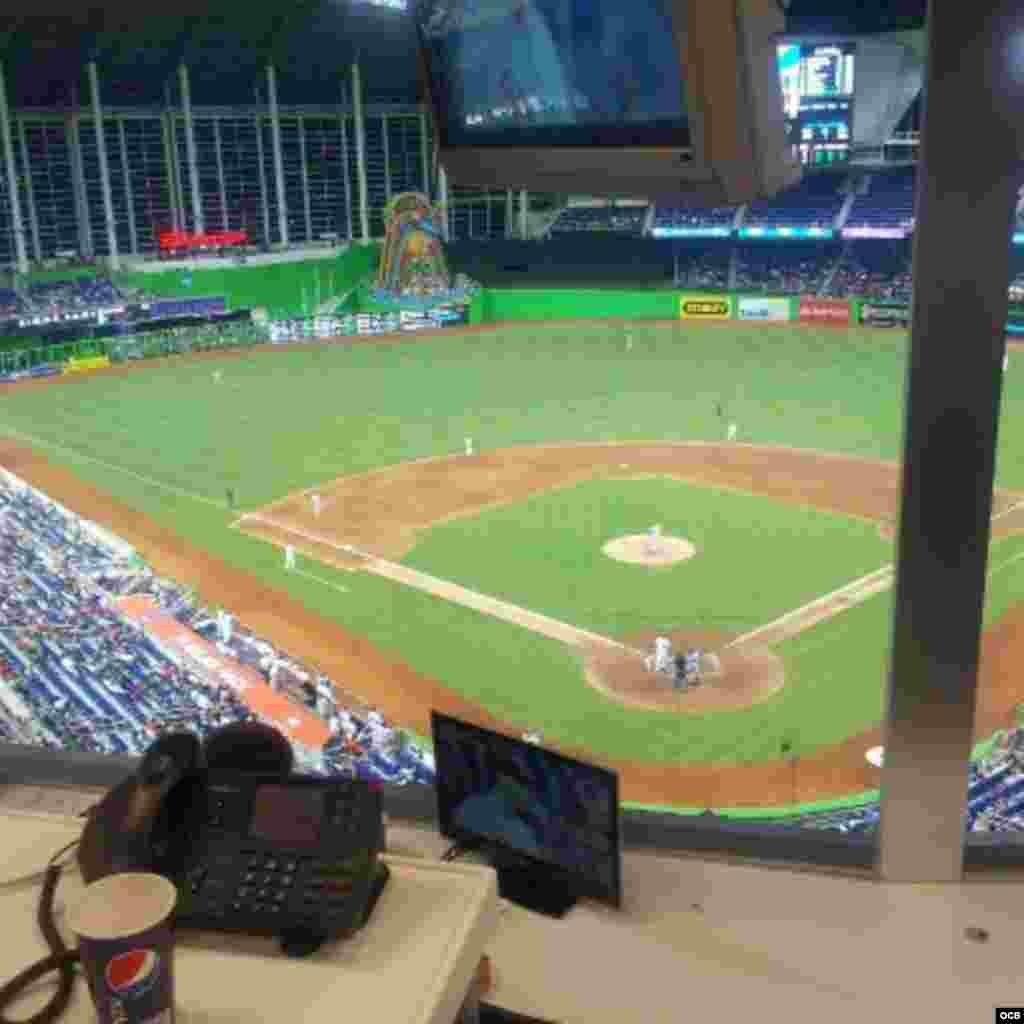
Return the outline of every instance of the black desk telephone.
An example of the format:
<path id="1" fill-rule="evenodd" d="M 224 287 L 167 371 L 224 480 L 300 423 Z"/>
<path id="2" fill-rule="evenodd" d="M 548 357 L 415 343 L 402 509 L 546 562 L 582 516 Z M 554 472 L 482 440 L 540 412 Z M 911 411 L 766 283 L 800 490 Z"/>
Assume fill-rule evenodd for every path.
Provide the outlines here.
<path id="1" fill-rule="evenodd" d="M 174 926 L 279 936 L 282 951 L 291 956 L 310 955 L 325 941 L 350 936 L 366 923 L 387 880 L 388 868 L 379 858 L 385 843 L 380 792 L 365 783 L 349 780 L 328 780 L 292 775 L 293 754 L 287 739 L 268 725 L 235 722 L 213 734 L 203 747 L 191 732 L 162 736 L 148 750 L 137 773 L 114 788 L 91 810 L 76 855 L 86 883 L 120 871 L 147 870 L 167 876 L 179 889 Z M 76 951 L 68 952 L 52 923 L 52 902 L 60 867 L 50 866 L 44 885 L 38 922 L 55 954 L 30 968 L 0 990 L 0 1010 L 25 986 L 55 967 L 62 972 L 62 984 L 49 1005 L 28 1021 L 37 1024 L 55 1020 L 66 1004 Z"/>

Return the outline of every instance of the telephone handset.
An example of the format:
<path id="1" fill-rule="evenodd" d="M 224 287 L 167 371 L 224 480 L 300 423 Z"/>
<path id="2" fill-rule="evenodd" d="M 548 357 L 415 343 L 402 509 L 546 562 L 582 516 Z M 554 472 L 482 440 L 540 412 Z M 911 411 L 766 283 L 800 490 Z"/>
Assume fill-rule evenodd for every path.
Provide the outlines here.
<path id="1" fill-rule="evenodd" d="M 235 723 L 212 735 L 203 748 L 191 733 L 170 734 L 155 742 L 145 754 L 137 775 L 114 788 L 95 809 L 83 833 L 77 857 L 86 882 L 120 870 L 153 870 L 168 877 L 178 887 L 175 926 L 280 936 L 282 950 L 292 955 L 307 955 L 327 940 L 349 936 L 365 924 L 388 877 L 387 866 L 378 858 L 385 845 L 380 791 L 357 780 L 331 780 L 291 775 L 292 753 L 289 742 L 273 728 L 257 723 Z"/>

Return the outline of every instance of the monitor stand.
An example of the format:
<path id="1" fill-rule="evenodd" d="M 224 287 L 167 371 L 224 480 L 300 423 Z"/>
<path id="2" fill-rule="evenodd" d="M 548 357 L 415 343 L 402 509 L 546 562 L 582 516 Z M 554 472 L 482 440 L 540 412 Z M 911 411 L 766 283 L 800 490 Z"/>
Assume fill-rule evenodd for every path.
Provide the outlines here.
<path id="1" fill-rule="evenodd" d="M 540 864 L 506 851 L 493 848 L 487 852 L 492 865 L 497 871 L 500 896 L 529 910 L 560 919 L 576 904 L 577 898 L 568 875 L 557 868 Z"/>

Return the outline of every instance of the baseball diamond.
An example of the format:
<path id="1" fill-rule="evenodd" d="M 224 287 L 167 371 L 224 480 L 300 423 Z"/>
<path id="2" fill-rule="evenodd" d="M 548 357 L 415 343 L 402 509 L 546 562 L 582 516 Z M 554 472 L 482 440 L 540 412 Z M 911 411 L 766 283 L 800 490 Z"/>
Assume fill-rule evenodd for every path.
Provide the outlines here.
<path id="1" fill-rule="evenodd" d="M 907 343 L 902 333 L 772 324 L 633 322 L 627 350 L 619 323 L 566 323 L 449 328 L 439 333 L 145 360 L 96 373 L 8 385 L 0 418 L 0 465 L 131 543 L 156 571 L 185 583 L 285 649 L 300 652 L 344 688 L 416 734 L 428 735 L 431 708 L 512 733 L 538 729 L 552 748 L 618 769 L 628 803 L 679 808 L 752 808 L 842 797 L 877 787 L 878 774 L 863 755 L 880 740 L 900 472 L 900 397 Z M 1019 665 L 1024 614 L 1024 466 L 1018 459 L 1021 401 L 1007 389 L 993 526 L 976 736 L 986 738 L 1024 701 Z M 657 637 L 668 638 L 676 652 L 707 651 L 715 668 L 685 691 L 643 667 Z M 742 428 L 741 440 L 723 438 L 722 401 Z M 794 735 L 801 760 L 798 777 L 778 751 Z M 678 383 L 665 369 L 685 366 Z"/>

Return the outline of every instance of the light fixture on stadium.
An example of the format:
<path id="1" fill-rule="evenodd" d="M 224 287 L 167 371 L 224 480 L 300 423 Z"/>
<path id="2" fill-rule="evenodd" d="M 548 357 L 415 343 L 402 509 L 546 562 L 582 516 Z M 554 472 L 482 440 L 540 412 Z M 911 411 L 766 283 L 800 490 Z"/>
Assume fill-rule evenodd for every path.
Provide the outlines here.
<path id="1" fill-rule="evenodd" d="M 785 23 L 777 0 L 631 0 L 625 29 L 598 8 L 586 32 L 550 0 L 418 0 L 412 5 L 420 43 L 421 74 L 434 125 L 435 158 L 453 184 L 559 193 L 683 200 L 689 205 L 732 205 L 770 197 L 800 180 L 800 167 L 786 138 L 776 45 Z"/>

